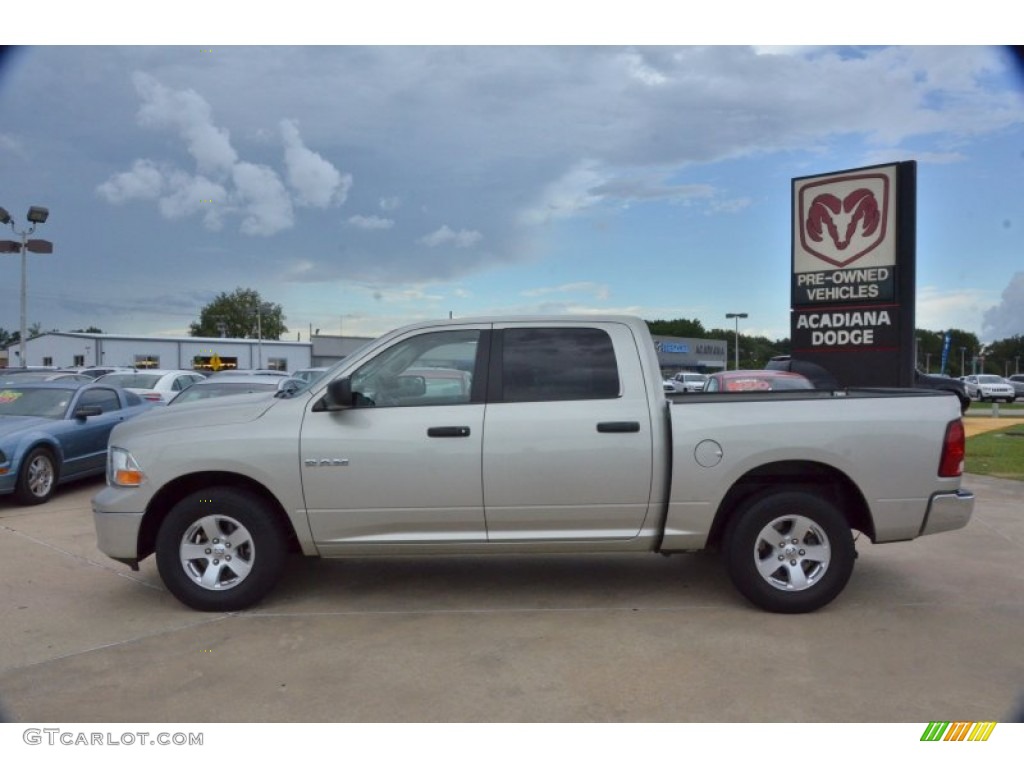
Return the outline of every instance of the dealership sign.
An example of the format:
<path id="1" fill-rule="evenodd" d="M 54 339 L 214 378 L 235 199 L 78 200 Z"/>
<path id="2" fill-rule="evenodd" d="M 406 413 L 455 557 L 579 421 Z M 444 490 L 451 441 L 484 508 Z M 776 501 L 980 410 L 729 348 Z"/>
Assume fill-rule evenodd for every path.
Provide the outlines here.
<path id="1" fill-rule="evenodd" d="M 916 163 L 907 162 L 793 179 L 793 235 L 791 287 L 791 332 L 793 356 L 823 365 L 844 386 L 911 386 L 913 379 Z"/>

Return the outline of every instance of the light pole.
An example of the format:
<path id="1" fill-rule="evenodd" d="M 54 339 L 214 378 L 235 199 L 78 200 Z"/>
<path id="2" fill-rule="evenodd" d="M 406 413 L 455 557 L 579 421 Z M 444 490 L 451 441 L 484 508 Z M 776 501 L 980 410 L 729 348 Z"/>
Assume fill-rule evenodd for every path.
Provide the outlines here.
<path id="1" fill-rule="evenodd" d="M 739 370 L 738 359 L 739 355 L 738 332 L 738 325 L 739 319 L 746 319 L 749 315 L 746 313 L 726 313 L 726 319 L 735 319 L 734 360 L 735 358 L 734 369 Z"/>
<path id="2" fill-rule="evenodd" d="M 21 296 L 19 346 L 20 366 L 26 367 L 27 317 L 26 313 L 27 293 L 27 252 L 42 253 L 53 253 L 53 245 L 51 241 L 37 239 L 29 240 L 28 236 L 34 233 L 37 225 L 45 223 L 49 215 L 47 207 L 31 206 L 26 217 L 32 226 L 27 230 L 18 231 L 9 213 L 0 206 L 0 224 L 9 224 L 12 230 L 21 238 L 21 242 L 11 241 L 0 241 L 0 253 L 14 253 L 20 251 L 21 257 Z"/>
<path id="3" fill-rule="evenodd" d="M 263 312 L 270 312 L 274 309 L 269 302 L 258 301 L 256 305 L 257 328 L 258 342 L 258 362 L 257 369 L 263 369 L 262 358 L 262 339 L 261 316 Z"/>
<path id="4" fill-rule="evenodd" d="M 965 357 L 966 347 L 960 347 L 961 353 L 961 377 L 966 376 L 965 363 Z"/>

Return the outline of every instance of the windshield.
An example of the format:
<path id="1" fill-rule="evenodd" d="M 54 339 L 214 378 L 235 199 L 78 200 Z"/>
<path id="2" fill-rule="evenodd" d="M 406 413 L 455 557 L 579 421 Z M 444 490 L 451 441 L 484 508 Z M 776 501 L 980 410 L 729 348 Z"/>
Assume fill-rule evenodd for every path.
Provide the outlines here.
<path id="1" fill-rule="evenodd" d="M 121 374 L 113 373 L 102 377 L 103 383 L 126 388 L 147 389 L 154 389 L 162 375 L 152 374 L 147 374 L 129 373 Z"/>
<path id="2" fill-rule="evenodd" d="M 993 375 L 982 375 L 977 378 L 980 383 L 991 384 L 1000 384 L 1004 383 L 1000 377 Z"/>
<path id="3" fill-rule="evenodd" d="M 0 371 L 0 384 L 5 384 L 9 383 L 16 384 L 21 384 L 35 382 L 45 381 L 57 375 L 52 372 L 4 372 Z"/>
<path id="4" fill-rule="evenodd" d="M 74 390 L 65 389 L 8 387 L 0 389 L 0 416 L 30 416 L 57 419 L 63 418 L 74 394 Z"/>

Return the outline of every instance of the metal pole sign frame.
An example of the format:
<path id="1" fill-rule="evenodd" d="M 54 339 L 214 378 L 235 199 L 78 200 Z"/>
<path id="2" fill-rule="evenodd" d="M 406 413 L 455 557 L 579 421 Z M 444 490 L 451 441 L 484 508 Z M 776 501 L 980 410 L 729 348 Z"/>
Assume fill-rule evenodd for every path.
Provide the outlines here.
<path id="1" fill-rule="evenodd" d="M 909 387 L 914 385 L 914 353 L 916 273 L 916 161 L 909 161 L 792 179 L 791 337 L 793 358 L 813 362 L 827 369 L 843 387 L 870 386 Z"/>

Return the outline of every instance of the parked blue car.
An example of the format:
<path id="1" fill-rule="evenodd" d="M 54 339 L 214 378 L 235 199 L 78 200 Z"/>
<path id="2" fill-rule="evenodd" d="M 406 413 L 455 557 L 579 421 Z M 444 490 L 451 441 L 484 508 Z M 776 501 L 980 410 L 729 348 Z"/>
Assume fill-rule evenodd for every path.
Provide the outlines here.
<path id="1" fill-rule="evenodd" d="M 115 425 L 153 408 L 138 396 L 120 388 L 87 382 L 61 380 L 45 383 L 0 385 L 0 495 L 13 493 L 18 502 L 27 505 L 39 504 L 49 500 L 59 483 L 105 472 L 108 437 Z"/>

